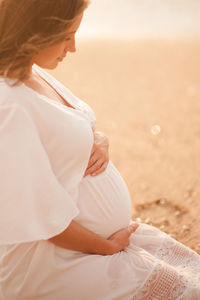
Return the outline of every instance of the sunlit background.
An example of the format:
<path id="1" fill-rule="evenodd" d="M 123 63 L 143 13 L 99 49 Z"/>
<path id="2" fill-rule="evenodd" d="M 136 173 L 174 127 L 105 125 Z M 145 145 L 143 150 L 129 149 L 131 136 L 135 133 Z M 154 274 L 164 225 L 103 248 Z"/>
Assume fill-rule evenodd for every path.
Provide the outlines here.
<path id="1" fill-rule="evenodd" d="M 169 35 L 179 36 L 200 34 L 200 0 L 91 0 L 91 4 L 86 12 L 79 34 L 83 36 L 97 37 L 98 36 L 120 38 L 126 37 L 131 38 L 142 36 L 171 36 Z"/>
<path id="2" fill-rule="evenodd" d="M 79 97 L 86 101 L 95 111 L 97 119 L 97 128 L 108 135 L 110 143 L 110 157 L 121 173 L 127 183 L 133 202 L 133 217 L 146 223 L 155 225 L 200 253 L 200 238 L 199 234 L 200 222 L 200 77 L 200 0 L 91 0 L 91 4 L 85 13 L 83 21 L 77 35 L 77 52 L 68 55 L 66 60 L 52 73 L 67 86 Z"/>

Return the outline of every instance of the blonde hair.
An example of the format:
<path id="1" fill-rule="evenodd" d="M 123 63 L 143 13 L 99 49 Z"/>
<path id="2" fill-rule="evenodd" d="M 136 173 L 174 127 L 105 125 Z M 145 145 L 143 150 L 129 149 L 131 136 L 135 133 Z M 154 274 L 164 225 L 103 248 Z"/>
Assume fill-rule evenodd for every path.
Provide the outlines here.
<path id="1" fill-rule="evenodd" d="M 89 0 L 0 0 L 0 76 L 11 79 L 17 79 L 18 82 L 27 79 L 30 67 L 32 57 L 44 49 L 62 40 L 67 31 L 79 15 L 85 10 L 89 3 Z"/>

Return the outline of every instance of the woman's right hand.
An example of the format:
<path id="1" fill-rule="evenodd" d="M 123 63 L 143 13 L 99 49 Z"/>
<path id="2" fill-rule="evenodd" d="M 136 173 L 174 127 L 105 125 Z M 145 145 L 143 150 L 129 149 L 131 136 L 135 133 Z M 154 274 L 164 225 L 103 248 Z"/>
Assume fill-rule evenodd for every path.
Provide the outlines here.
<path id="1" fill-rule="evenodd" d="M 140 224 L 135 223 L 123 229 L 118 231 L 109 237 L 108 239 L 110 242 L 111 249 L 111 253 L 109 254 L 113 254 L 123 250 L 126 247 L 130 244 L 130 237 L 133 232 L 135 232 L 139 225 Z"/>
<path id="2" fill-rule="evenodd" d="M 129 238 L 132 233 L 136 230 L 139 225 L 135 223 L 115 233 L 107 239 L 102 237 L 86 228 L 78 223 L 76 221 L 72 220 L 68 227 L 64 231 L 48 240 L 53 243 L 57 246 L 74 251 L 78 251 L 89 254 L 107 255 L 111 255 L 118 252 L 122 250 L 129 245 Z"/>

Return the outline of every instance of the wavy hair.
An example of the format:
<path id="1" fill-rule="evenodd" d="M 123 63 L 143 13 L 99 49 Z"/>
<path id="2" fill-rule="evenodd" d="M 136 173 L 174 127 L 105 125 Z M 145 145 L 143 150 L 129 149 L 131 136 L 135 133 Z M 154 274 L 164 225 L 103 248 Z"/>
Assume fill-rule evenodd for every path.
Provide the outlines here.
<path id="1" fill-rule="evenodd" d="M 89 1 L 87 0 L 0 0 L 0 76 L 9 79 L 15 79 L 19 82 L 28 78 L 29 69 L 32 57 L 37 54 L 42 50 L 62 40 L 67 31 L 79 15 L 87 8 Z"/>

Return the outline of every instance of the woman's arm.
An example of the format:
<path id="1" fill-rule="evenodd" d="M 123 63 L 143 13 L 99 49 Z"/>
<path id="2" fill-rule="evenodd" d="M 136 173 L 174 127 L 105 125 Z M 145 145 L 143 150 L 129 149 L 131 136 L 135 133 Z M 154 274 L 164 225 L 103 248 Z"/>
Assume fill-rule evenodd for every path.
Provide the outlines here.
<path id="1" fill-rule="evenodd" d="M 58 235 L 48 240 L 58 246 L 68 249 L 82 252 L 90 254 L 109 255 L 113 254 L 122 250 L 129 245 L 129 238 L 132 233 L 137 229 L 138 225 L 139 224 L 135 224 L 128 227 L 117 232 L 107 239 L 104 238 L 92 232 L 74 221 L 72 221 L 65 231 Z"/>

